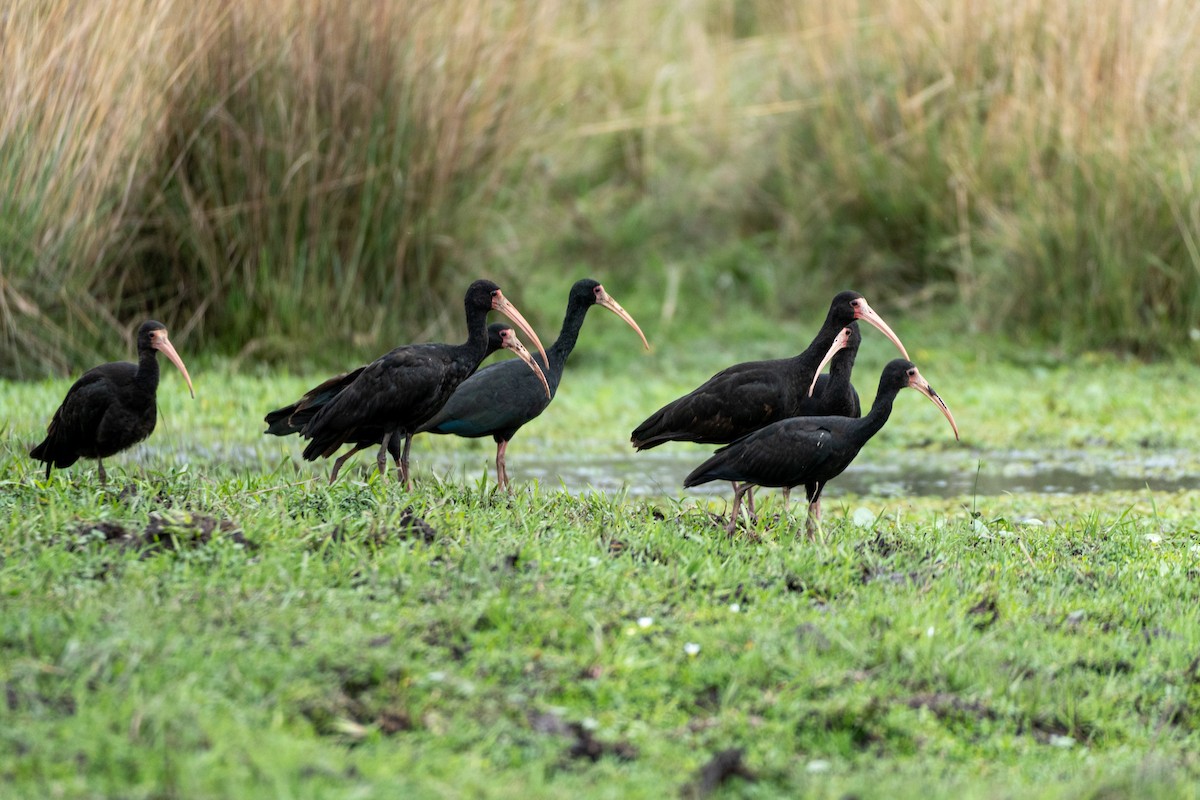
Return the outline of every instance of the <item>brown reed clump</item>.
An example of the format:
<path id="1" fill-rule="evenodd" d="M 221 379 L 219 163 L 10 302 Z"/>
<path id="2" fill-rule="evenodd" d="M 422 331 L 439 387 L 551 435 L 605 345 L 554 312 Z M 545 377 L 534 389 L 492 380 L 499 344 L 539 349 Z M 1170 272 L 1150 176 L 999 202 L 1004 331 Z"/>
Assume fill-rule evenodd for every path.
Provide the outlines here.
<path id="1" fill-rule="evenodd" d="M 563 262 L 664 294 L 663 286 L 729 286 L 776 314 L 813 306 L 832 288 L 887 289 L 957 302 L 977 328 L 1150 353 L 1183 347 L 1200 320 L 1200 203 L 1193 107 L 1200 85 L 1199 12 L 1183 0 L 1082 2 L 865 0 L 857 4 L 715 0 L 682 3 L 456 0 L 389 3 L 320 0 L 96 2 L 14 0 L 0 16 L 0 316 L 0 374 L 33 374 L 128 350 L 128 325 L 150 314 L 172 325 L 173 333 L 235 353 L 288 358 L 318 340 L 369 356 L 403 338 L 456 334 L 460 288 L 472 277 L 514 278 L 529 272 L 550 297 L 561 295 Z"/>

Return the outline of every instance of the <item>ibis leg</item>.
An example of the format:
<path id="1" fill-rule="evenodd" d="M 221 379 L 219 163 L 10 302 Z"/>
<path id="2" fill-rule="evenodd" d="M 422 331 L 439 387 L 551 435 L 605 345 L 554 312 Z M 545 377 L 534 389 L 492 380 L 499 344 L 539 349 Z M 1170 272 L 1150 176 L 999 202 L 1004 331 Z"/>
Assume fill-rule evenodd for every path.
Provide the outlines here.
<path id="1" fill-rule="evenodd" d="M 388 454 L 388 444 L 393 434 L 392 431 L 386 431 L 383 436 L 380 448 L 377 457 L 377 462 L 378 470 L 381 476 L 386 477 L 387 462 Z"/>
<path id="2" fill-rule="evenodd" d="M 751 490 L 753 484 L 743 483 L 739 486 L 736 486 L 733 500 L 733 504 L 727 528 L 727 533 L 732 535 L 735 530 L 743 496 Z"/>
<path id="3" fill-rule="evenodd" d="M 757 517 L 752 489 L 752 486 L 747 486 L 746 497 L 748 512 L 752 520 L 756 521 Z M 731 484 L 736 496 L 739 489 L 739 484 L 734 480 Z"/>
<path id="4" fill-rule="evenodd" d="M 808 510 L 806 522 L 806 530 L 807 534 L 810 539 L 815 539 L 817 534 L 821 530 L 820 521 L 821 514 L 820 499 L 821 491 L 823 488 L 823 484 L 817 483 L 806 487 L 809 497 Z"/>
<path id="5" fill-rule="evenodd" d="M 333 484 L 336 480 L 343 464 L 351 457 L 368 446 L 364 444 L 358 444 L 352 450 L 341 456 L 335 462 L 329 480 L 329 484 Z"/>
<path id="6" fill-rule="evenodd" d="M 497 482 L 500 488 L 504 489 L 511 493 L 512 491 L 507 475 L 505 457 L 508 440 L 503 440 L 497 443 L 496 467 L 497 477 Z"/>
<path id="7" fill-rule="evenodd" d="M 405 439 L 402 454 L 398 464 L 399 472 L 399 478 L 403 481 L 406 491 L 411 491 L 411 481 L 409 467 L 409 456 L 411 444 L 414 435 L 410 432 L 404 432 Z"/>
<path id="8" fill-rule="evenodd" d="M 808 506 L 808 512 L 806 522 L 806 531 L 810 539 L 815 539 L 817 533 L 820 527 L 820 505 L 819 501 L 815 501 Z"/>
<path id="9" fill-rule="evenodd" d="M 99 478 L 101 485 L 107 484 L 106 483 L 107 478 L 105 469 L 101 458 L 97 457 L 98 468 L 98 472 Z"/>

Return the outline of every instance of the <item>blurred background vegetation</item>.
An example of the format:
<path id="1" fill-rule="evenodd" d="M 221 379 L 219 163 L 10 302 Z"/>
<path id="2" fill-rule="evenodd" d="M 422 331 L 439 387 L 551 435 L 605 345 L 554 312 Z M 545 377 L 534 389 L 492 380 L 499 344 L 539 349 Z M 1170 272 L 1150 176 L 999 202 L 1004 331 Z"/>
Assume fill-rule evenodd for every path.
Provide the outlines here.
<path id="1" fill-rule="evenodd" d="M 361 361 L 412 339 L 461 339 L 461 292 L 473 277 L 492 276 L 551 340 L 571 281 L 588 274 L 606 282 L 622 302 L 679 329 L 730 308 L 771 318 L 822 312 L 835 289 L 857 288 L 886 312 L 946 308 L 961 330 L 1146 356 L 1186 352 L 1200 323 L 1200 113 L 1200 6 L 1183 0 L 963 0 L 824 2 L 813 0 L 417 0 L 387 4 L 368 0 L 155 0 L 79 3 L 74 0 L 13 0 L 0 15 L 0 375 L 24 377 L 77 370 L 102 358 L 128 357 L 137 321 L 158 317 L 188 349 L 270 362 L 354 351 Z"/>

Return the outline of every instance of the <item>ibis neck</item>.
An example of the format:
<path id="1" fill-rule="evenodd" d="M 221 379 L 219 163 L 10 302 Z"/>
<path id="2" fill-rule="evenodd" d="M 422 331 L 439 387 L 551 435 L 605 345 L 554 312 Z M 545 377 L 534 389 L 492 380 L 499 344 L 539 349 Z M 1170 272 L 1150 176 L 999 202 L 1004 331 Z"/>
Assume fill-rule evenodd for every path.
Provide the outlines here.
<path id="1" fill-rule="evenodd" d="M 467 306 L 466 313 L 467 338 L 462 347 L 473 355 L 477 355 L 480 362 L 486 357 L 488 348 L 488 333 L 486 320 L 489 309 Z"/>
<path id="2" fill-rule="evenodd" d="M 816 375 L 816 371 L 825 355 L 833 344 L 834 340 L 841 329 L 831 324 L 828 318 L 814 339 L 806 349 L 790 360 L 795 366 L 793 371 L 794 387 L 795 391 L 806 394 Z M 841 354 L 835 355 L 834 365 Z M 854 362 L 851 357 L 851 367 Z"/>
<path id="3" fill-rule="evenodd" d="M 833 359 L 830 365 L 830 378 L 831 384 L 842 385 L 851 383 L 851 375 L 855 361 L 856 355 L 856 350 L 848 348 L 839 352 Z"/>
<path id="4" fill-rule="evenodd" d="M 859 420 L 859 430 L 865 433 L 864 441 L 870 438 L 884 426 L 890 415 L 898 390 L 885 388 L 882 384 L 878 390 L 874 401 L 868 413 Z"/>
<path id="5" fill-rule="evenodd" d="M 137 384 L 147 387 L 152 391 L 156 390 L 160 376 L 159 365 L 157 359 L 157 351 L 150 346 L 140 350 L 135 380 Z"/>
<path id="6" fill-rule="evenodd" d="M 577 303 L 573 300 L 568 305 L 558 337 L 547 351 L 549 362 L 546 366 L 552 371 L 561 372 L 566 361 L 576 345 L 578 336 L 590 304 Z"/>

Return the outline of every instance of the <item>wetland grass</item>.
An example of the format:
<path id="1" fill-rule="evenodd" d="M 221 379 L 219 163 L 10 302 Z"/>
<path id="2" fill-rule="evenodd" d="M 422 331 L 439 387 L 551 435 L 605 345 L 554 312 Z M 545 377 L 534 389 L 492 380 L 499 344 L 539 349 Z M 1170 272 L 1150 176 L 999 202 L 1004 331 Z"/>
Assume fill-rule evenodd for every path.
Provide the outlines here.
<path id="1" fill-rule="evenodd" d="M 332 487 L 286 443 L 260 436 L 262 413 L 305 390 L 330 367 L 364 363 L 398 342 L 449 337 L 456 297 L 472 278 L 535 275 L 516 299 L 539 330 L 558 323 L 564 289 L 584 274 L 605 282 L 646 329 L 656 353 L 629 361 L 628 332 L 593 324 L 573 362 L 554 407 L 522 432 L 522 447 L 627 455 L 631 426 L 726 363 L 793 354 L 834 291 L 851 286 L 881 300 L 919 365 L 953 409 L 965 442 L 945 443 L 937 411 L 910 397 L 861 458 L 883 459 L 905 447 L 947 451 L 969 473 L 993 450 L 1076 448 L 1098 461 L 1131 453 L 1168 453 L 1175 471 L 1200 469 L 1192 394 L 1197 325 L 1195 107 L 1200 71 L 1193 3 L 1116 0 L 1101 4 L 871 0 L 844 17 L 831 4 L 451 1 L 436 4 L 16 1 L 0 18 L 0 341 L 0 374 L 65 375 L 132 350 L 109 334 L 152 312 L 170 326 L 197 379 L 194 403 L 165 378 L 155 437 L 111 462 L 108 490 L 85 464 L 43 478 L 27 454 L 70 381 L 0 382 L 0 794 L 17 797 L 668 797 L 699 790 L 703 766 L 743 751 L 720 794 L 749 797 L 1198 797 L 1200 502 L 1193 491 L 886 499 L 829 493 L 825 542 L 797 542 L 768 494 L 753 541 L 721 533 L 722 499 L 563 492 L 526 482 L 514 452 L 515 497 L 492 491 L 490 442 L 416 441 L 418 491 L 409 495 L 357 466 Z M 435 449 L 479 466 L 449 478 L 420 465 Z M 888 353 L 865 351 L 857 374 L 877 375 Z M 1183 356 L 1144 365 L 1112 352 Z"/>
<path id="2" fill-rule="evenodd" d="M 701 768 L 718 754 L 740 748 L 743 768 L 716 797 L 967 797 L 1196 796 L 1198 781 L 1200 505 L 1194 492 L 882 499 L 841 495 L 826 500 L 826 541 L 798 541 L 804 522 L 776 526 L 777 497 L 763 497 L 757 540 L 726 537 L 714 517 L 724 501 L 562 492 L 524 482 L 513 458 L 514 497 L 493 490 L 490 443 L 416 441 L 417 489 L 411 495 L 357 467 L 332 486 L 288 445 L 260 435 L 262 411 L 308 385 L 313 376 L 241 375 L 197 362 L 195 402 L 168 380 L 159 390 L 164 418 L 149 445 L 112 460 L 108 490 L 89 468 L 56 471 L 48 482 L 25 454 L 62 391 L 61 382 L 3 384 L 0 402 L 0 682 L 4 688 L 0 768 L 7 796 L 81 798 L 147 796 L 670 797 L 701 786 Z M 1185 383 L 1200 378 L 1192 365 L 1138 366 L 1107 358 L 1089 364 L 1018 365 L 960 340 L 957 351 L 918 354 L 961 422 L 967 447 L 989 448 L 1029 435 L 1051 448 L 1105 431 L 1108 453 L 1139 448 L 1148 428 L 1177 432 L 1174 447 L 1197 448 L 1187 399 L 1167 391 L 1149 413 L 1131 387 L 1172 374 Z M 569 368 L 559 400 L 527 432 L 526 446 L 576 447 L 581 418 L 597 438 L 584 448 L 625 447 L 629 429 L 673 380 L 689 387 L 710 372 L 709 353 L 664 359 L 659 351 L 617 373 L 585 357 Z M 940 416 L 913 399 L 861 456 L 876 459 L 944 434 Z M 479 479 L 449 480 L 421 470 L 422 446 L 479 458 Z M 614 326 L 593 326 L 583 356 L 598 337 L 629 338 Z M 880 346 L 859 358 L 864 375 L 890 354 Z"/>

